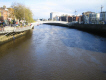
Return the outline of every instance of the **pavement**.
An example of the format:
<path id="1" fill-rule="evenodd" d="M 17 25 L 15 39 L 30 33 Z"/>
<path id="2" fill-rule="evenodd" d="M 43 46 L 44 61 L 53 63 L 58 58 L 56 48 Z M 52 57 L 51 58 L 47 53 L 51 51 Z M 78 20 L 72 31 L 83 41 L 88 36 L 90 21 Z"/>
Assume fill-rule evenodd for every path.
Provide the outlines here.
<path id="1" fill-rule="evenodd" d="M 32 26 L 22 27 L 17 27 L 5 26 L 5 27 L 0 29 L 0 34 L 3 34 L 11 32 L 19 32 L 27 30 L 32 29 Z"/>

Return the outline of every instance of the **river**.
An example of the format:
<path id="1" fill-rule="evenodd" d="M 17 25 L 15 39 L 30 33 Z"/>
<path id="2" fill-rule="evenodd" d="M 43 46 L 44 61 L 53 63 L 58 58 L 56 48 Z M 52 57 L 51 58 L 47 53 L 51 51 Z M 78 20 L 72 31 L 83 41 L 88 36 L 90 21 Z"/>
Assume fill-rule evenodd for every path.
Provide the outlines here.
<path id="1" fill-rule="evenodd" d="M 25 35 L 12 41 L 11 41 L 0 46 L 0 80 L 106 80 L 106 38 L 102 37 L 75 29 L 71 29 L 64 27 L 49 25 L 42 24 L 44 25 L 35 26 L 33 30 L 31 30 Z"/>

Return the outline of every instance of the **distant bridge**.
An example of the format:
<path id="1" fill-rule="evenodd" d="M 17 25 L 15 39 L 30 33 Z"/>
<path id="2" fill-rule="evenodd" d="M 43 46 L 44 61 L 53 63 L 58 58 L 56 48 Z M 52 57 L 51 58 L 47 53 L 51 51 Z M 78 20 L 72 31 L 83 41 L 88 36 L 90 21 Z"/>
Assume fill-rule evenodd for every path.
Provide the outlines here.
<path id="1" fill-rule="evenodd" d="M 34 23 L 31 23 L 36 26 L 36 25 L 41 24 L 50 23 L 54 23 L 63 24 L 67 25 L 68 23 L 69 22 L 59 21 L 38 21 Z"/>
<path id="2" fill-rule="evenodd" d="M 31 23 L 35 26 L 42 24 L 47 24 L 60 26 L 67 26 L 65 27 L 71 26 L 72 27 L 75 22 L 70 22 L 70 23 L 63 21 L 38 21 L 34 23 Z"/>

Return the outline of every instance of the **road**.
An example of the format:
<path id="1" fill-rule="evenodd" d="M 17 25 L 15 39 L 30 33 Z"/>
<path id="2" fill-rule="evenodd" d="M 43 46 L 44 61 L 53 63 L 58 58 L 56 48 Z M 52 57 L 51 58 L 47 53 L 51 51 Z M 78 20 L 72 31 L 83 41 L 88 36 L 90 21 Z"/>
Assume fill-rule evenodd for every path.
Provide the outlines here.
<path id="1" fill-rule="evenodd" d="M 106 38 L 101 37 L 96 35 L 81 31 L 75 29 L 71 29 L 63 27 L 50 25 L 46 25 L 42 24 L 44 25 L 35 26 L 34 29 L 29 31 L 28 34 L 25 35 L 19 38 L 0 46 L 0 80 L 106 80 Z"/>

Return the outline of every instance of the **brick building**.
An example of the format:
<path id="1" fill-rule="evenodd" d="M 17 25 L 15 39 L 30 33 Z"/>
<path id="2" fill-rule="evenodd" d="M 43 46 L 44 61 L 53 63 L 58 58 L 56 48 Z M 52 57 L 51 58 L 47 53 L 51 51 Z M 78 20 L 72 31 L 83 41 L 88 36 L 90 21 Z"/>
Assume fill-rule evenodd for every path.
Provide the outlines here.
<path id="1" fill-rule="evenodd" d="M 62 21 L 72 22 L 75 21 L 81 23 L 83 19 L 82 20 L 82 16 L 76 16 L 72 15 L 74 16 L 63 16 L 59 17 L 59 20 Z"/>
<path id="2" fill-rule="evenodd" d="M 59 16 L 59 21 L 67 21 L 67 17 L 65 16 L 61 16 L 60 18 Z"/>
<path id="3" fill-rule="evenodd" d="M 71 19 L 74 19 L 70 16 L 68 16 L 68 22 L 72 22 L 73 20 Z"/>
<path id="4" fill-rule="evenodd" d="M 5 9 L 1 7 L 0 10 L 0 17 L 3 17 L 5 21 L 6 20 L 8 19 L 8 9 Z"/>

